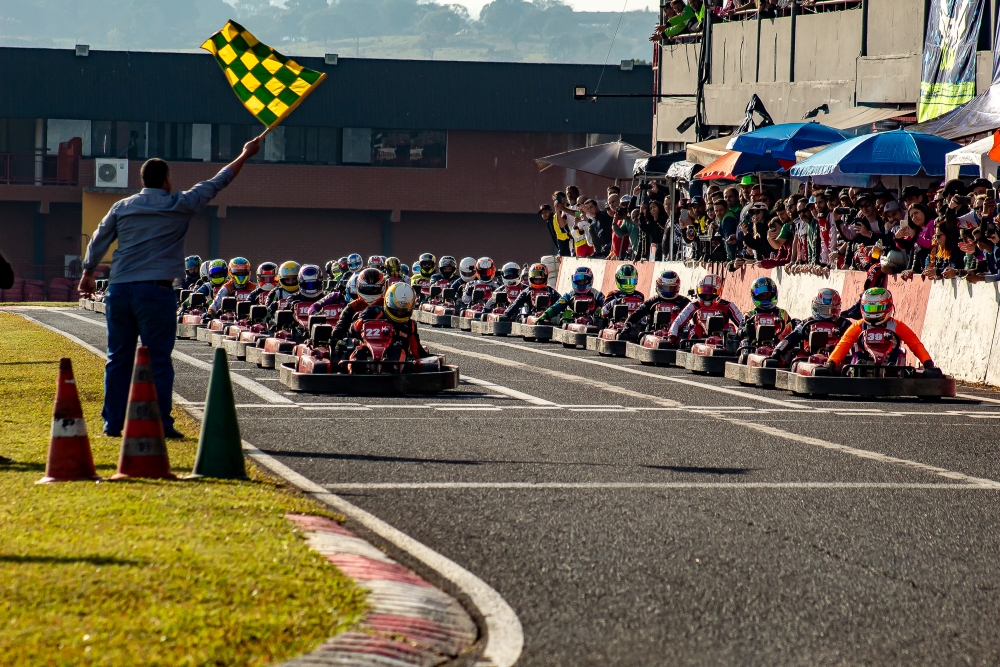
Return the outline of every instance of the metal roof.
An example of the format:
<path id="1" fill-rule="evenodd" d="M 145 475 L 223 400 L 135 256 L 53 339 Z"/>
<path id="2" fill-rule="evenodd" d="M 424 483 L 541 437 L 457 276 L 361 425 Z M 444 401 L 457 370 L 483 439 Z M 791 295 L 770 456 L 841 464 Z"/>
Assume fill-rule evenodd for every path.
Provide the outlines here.
<path id="1" fill-rule="evenodd" d="M 573 100 L 573 87 L 581 84 L 593 91 L 599 80 L 601 93 L 652 93 L 653 81 L 652 67 L 640 66 L 625 72 L 617 65 L 591 65 L 370 59 L 340 57 L 337 65 L 325 65 L 321 57 L 295 57 L 302 65 L 328 73 L 328 79 L 285 121 L 285 125 L 498 131 L 595 133 L 652 135 L 652 103 L 650 98 L 610 98 L 595 103 Z M 214 59 L 207 53 L 90 51 L 88 57 L 76 57 L 72 49 L 0 48 L 0 70 L 3 74 L 0 117 L 243 124 L 256 122 L 234 95 Z"/>

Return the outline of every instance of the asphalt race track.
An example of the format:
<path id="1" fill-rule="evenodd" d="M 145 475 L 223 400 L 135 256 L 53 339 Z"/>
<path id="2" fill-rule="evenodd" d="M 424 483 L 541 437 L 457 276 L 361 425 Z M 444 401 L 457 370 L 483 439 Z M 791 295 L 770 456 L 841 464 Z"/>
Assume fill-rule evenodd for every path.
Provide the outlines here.
<path id="1" fill-rule="evenodd" d="M 632 360 L 601 358 L 592 352 L 422 327 L 423 341 L 462 367 L 461 389 L 435 397 L 365 398 L 288 394 L 275 372 L 232 361 L 233 374 L 255 381 L 235 387 L 243 437 L 296 471 L 379 517 L 476 574 L 499 592 L 521 618 L 525 645 L 518 665 L 983 665 L 1000 663 L 1000 460 L 997 456 L 1000 394 L 962 386 L 960 398 L 936 402 L 800 400 L 785 392 L 741 388 L 730 380 L 694 376 L 683 369 L 642 367 Z M 204 400 L 209 373 L 188 361 L 211 362 L 213 349 L 197 341 L 178 341 L 175 390 L 192 404 Z M 86 311 L 38 309 L 29 315 L 104 349 L 103 317 Z"/>

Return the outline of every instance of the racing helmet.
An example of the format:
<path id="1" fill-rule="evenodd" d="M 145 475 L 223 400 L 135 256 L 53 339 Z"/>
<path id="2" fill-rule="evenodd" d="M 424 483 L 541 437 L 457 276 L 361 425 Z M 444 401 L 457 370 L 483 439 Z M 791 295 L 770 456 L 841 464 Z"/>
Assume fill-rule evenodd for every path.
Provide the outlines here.
<path id="1" fill-rule="evenodd" d="M 902 250 L 892 249 L 887 252 L 883 252 L 880 257 L 880 264 L 883 272 L 890 275 L 899 273 L 907 268 L 907 255 Z"/>
<path id="2" fill-rule="evenodd" d="M 420 265 L 419 261 L 412 263 L 411 269 L 412 275 L 415 277 L 421 275 Z"/>
<path id="3" fill-rule="evenodd" d="M 457 272 L 458 268 L 457 260 L 452 256 L 443 256 L 438 263 L 438 273 L 447 280 L 452 280 Z"/>
<path id="4" fill-rule="evenodd" d="M 615 280 L 617 289 L 626 294 L 630 294 L 634 292 L 638 281 L 638 273 L 635 267 L 630 264 L 626 263 L 619 266 L 615 275 Z"/>
<path id="5" fill-rule="evenodd" d="M 413 311 L 415 300 L 414 292 L 411 286 L 401 282 L 390 285 L 386 293 L 384 301 L 384 311 L 389 319 L 398 323 L 403 323 L 410 319 Z"/>
<path id="6" fill-rule="evenodd" d="M 376 303 L 385 290 L 386 282 L 384 274 L 377 269 L 369 267 L 365 269 L 359 274 L 356 286 L 357 293 L 364 301 L 370 305 Z"/>
<path id="7" fill-rule="evenodd" d="M 471 282 L 476 277 L 476 260 L 471 257 L 466 257 L 459 263 L 459 272 L 460 276 L 464 282 Z"/>
<path id="8" fill-rule="evenodd" d="M 548 280 L 548 269 L 544 264 L 536 263 L 529 268 L 528 275 L 528 282 L 531 289 L 539 290 L 547 286 Z"/>
<path id="9" fill-rule="evenodd" d="M 310 298 L 315 298 L 320 296 L 323 292 L 323 276 L 320 267 L 310 264 L 302 265 L 298 274 L 298 282 L 299 292 L 303 297 Z"/>
<path id="10" fill-rule="evenodd" d="M 680 291 L 680 287 L 681 283 L 679 275 L 675 271 L 668 270 L 660 273 L 655 282 L 655 288 L 659 297 L 663 299 L 671 299 L 677 296 Z"/>
<path id="11" fill-rule="evenodd" d="M 201 265 L 199 270 L 200 276 L 202 280 L 209 280 L 209 271 L 210 261 L 204 261 Z"/>
<path id="12" fill-rule="evenodd" d="M 346 295 L 349 300 L 353 300 L 358 298 L 357 285 L 359 274 L 355 273 L 348 280 L 345 289 Z"/>
<path id="13" fill-rule="evenodd" d="M 891 293 L 887 290 L 883 288 L 869 288 L 861 295 L 860 305 L 862 316 L 865 322 L 871 325 L 877 326 L 885 323 L 891 318 L 894 311 L 894 306 Z"/>
<path id="14" fill-rule="evenodd" d="M 777 292 L 777 286 L 773 280 L 769 277 L 759 277 L 751 284 L 751 296 L 756 308 L 764 310 L 771 310 L 776 306 Z"/>
<path id="15" fill-rule="evenodd" d="M 520 280 L 521 271 L 520 266 L 513 262 L 509 262 L 503 266 L 501 270 L 501 276 L 505 285 L 509 286 L 517 284 Z"/>
<path id="16" fill-rule="evenodd" d="M 385 257 L 381 255 L 373 255 L 368 258 L 367 266 L 373 268 L 381 270 L 384 268 Z"/>
<path id="17" fill-rule="evenodd" d="M 385 273 L 387 277 L 398 278 L 400 275 L 401 261 L 396 257 L 387 257 L 383 264 Z"/>
<path id="18" fill-rule="evenodd" d="M 521 266 L 521 283 L 527 283 L 528 279 L 528 276 L 530 265 L 526 263 Z"/>
<path id="19" fill-rule="evenodd" d="M 347 258 L 348 269 L 353 272 L 356 272 L 363 268 L 364 264 L 364 261 L 361 255 L 357 253 L 351 253 Z"/>
<path id="20" fill-rule="evenodd" d="M 230 260 L 228 269 L 230 277 L 237 288 L 243 288 L 248 284 L 252 270 L 249 261 L 245 258 L 241 257 L 237 257 Z"/>
<path id="21" fill-rule="evenodd" d="M 703 305 L 711 305 L 721 294 L 723 282 L 721 277 L 715 274 L 708 274 L 702 278 L 697 287 L 697 294 Z"/>
<path id="22" fill-rule="evenodd" d="M 348 261 L 347 257 L 341 257 L 337 262 L 337 270 L 341 274 L 346 273 L 349 269 Z"/>
<path id="23" fill-rule="evenodd" d="M 420 255 L 417 263 L 419 267 L 419 271 L 424 278 L 429 278 L 435 272 L 437 265 L 437 259 L 432 253 L 424 253 Z"/>
<path id="24" fill-rule="evenodd" d="M 400 277 L 408 282 L 410 281 L 412 274 L 412 270 L 410 266 L 404 263 L 400 263 Z"/>
<path id="25" fill-rule="evenodd" d="M 840 316 L 842 308 L 840 295 L 837 291 L 831 288 L 822 288 L 817 293 L 812 300 L 811 305 L 812 314 L 815 319 L 822 320 L 833 320 Z"/>
<path id="26" fill-rule="evenodd" d="M 335 274 L 336 268 L 336 262 L 333 260 L 329 260 L 324 266 L 324 274 L 329 278 L 333 278 Z"/>
<path id="27" fill-rule="evenodd" d="M 494 261 L 488 257 L 481 257 L 476 263 L 476 273 L 480 281 L 486 282 L 490 282 L 495 278 L 496 268 Z"/>
<path id="28" fill-rule="evenodd" d="M 197 255 L 192 255 L 185 258 L 185 270 L 188 274 L 198 270 L 202 262 L 201 258 Z"/>
<path id="29" fill-rule="evenodd" d="M 226 282 L 228 275 L 228 266 L 225 260 L 221 259 L 214 259 L 209 264 L 208 273 L 212 284 L 216 286 L 220 286 Z"/>
<path id="30" fill-rule="evenodd" d="M 286 261 L 280 267 L 278 273 L 278 280 L 281 286 L 286 292 L 293 293 L 298 291 L 298 282 L 299 264 L 293 261 Z"/>
<path id="31" fill-rule="evenodd" d="M 573 272 L 572 281 L 574 291 L 580 294 L 585 294 L 592 288 L 594 278 L 592 270 L 587 267 L 579 267 Z"/>
<path id="32" fill-rule="evenodd" d="M 278 268 L 276 264 L 272 262 L 264 262 L 257 268 L 256 275 L 259 287 L 266 292 L 272 291 L 277 285 L 278 280 L 277 276 Z"/>

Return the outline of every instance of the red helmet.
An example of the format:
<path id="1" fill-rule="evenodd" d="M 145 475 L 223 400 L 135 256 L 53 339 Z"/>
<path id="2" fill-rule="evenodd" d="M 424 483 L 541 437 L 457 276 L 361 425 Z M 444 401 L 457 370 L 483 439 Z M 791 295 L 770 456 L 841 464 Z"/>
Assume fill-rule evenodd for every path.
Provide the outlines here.
<path id="1" fill-rule="evenodd" d="M 476 270 L 479 280 L 489 282 L 493 280 L 496 272 L 495 262 L 490 257 L 481 257 L 476 263 Z"/>
<path id="2" fill-rule="evenodd" d="M 722 278 L 714 274 L 708 274 L 702 278 L 697 287 L 697 295 L 704 305 L 708 305 L 712 303 L 721 295 L 723 284 Z"/>

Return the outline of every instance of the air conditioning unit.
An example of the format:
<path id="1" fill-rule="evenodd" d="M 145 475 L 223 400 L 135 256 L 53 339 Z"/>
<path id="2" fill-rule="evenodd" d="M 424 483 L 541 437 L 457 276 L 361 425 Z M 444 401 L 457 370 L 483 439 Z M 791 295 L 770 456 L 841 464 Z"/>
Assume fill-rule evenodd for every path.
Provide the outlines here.
<path id="1" fill-rule="evenodd" d="M 95 159 L 95 187 L 102 188 L 128 188 L 128 159 Z"/>

